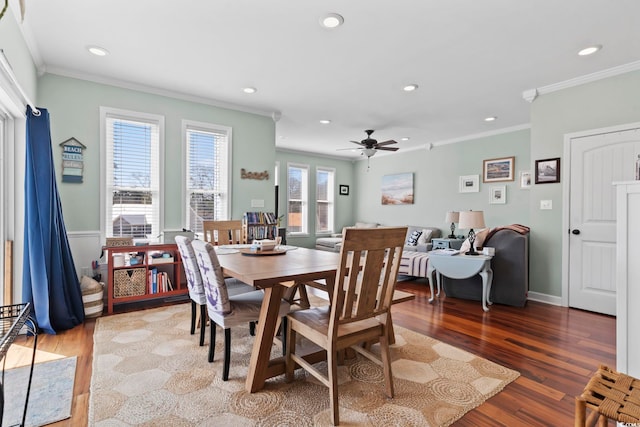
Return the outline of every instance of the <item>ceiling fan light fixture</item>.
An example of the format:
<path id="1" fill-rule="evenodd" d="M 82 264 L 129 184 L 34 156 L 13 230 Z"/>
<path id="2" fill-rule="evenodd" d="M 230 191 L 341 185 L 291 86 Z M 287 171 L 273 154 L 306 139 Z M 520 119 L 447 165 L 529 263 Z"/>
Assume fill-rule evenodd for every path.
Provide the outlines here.
<path id="1" fill-rule="evenodd" d="M 369 158 L 375 155 L 376 154 L 376 150 L 373 148 L 366 148 L 362 150 L 363 154 L 368 158 Z"/>
<path id="2" fill-rule="evenodd" d="M 408 84 L 403 87 L 403 91 L 408 92 L 412 92 L 418 89 L 419 86 L 416 84 Z"/>
<path id="3" fill-rule="evenodd" d="M 320 18 L 320 23 L 323 27 L 328 29 L 332 29 L 336 28 L 340 26 L 344 23 L 344 18 L 340 14 L 334 13 L 329 13 L 324 16 Z"/>

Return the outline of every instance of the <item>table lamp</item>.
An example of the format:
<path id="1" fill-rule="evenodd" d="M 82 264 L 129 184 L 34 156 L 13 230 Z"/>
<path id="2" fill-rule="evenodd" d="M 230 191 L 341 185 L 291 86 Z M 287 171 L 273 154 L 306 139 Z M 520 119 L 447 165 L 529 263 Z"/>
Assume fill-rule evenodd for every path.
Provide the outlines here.
<path id="1" fill-rule="evenodd" d="M 462 229 L 469 229 L 468 239 L 470 244 L 470 249 L 465 255 L 479 255 L 479 253 L 475 251 L 475 234 L 474 229 L 486 228 L 484 218 L 483 211 L 461 211 L 459 214 L 459 222 L 458 226 Z"/>
<path id="2" fill-rule="evenodd" d="M 448 223 L 451 223 L 451 234 L 447 237 L 454 240 L 456 237 L 454 233 L 455 229 L 455 223 L 459 223 L 459 212 L 454 211 L 450 211 L 446 213 L 446 217 L 445 221 Z"/>

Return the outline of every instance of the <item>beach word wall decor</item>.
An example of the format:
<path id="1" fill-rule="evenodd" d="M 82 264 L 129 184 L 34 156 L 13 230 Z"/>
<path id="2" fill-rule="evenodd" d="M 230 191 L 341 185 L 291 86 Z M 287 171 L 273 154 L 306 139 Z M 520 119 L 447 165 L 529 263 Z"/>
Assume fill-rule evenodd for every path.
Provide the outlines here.
<path id="1" fill-rule="evenodd" d="M 59 144 L 63 148 L 62 161 L 62 182 L 79 183 L 83 183 L 83 150 L 87 147 L 76 139 L 72 137 Z"/>
<path id="2" fill-rule="evenodd" d="M 241 171 L 241 178 L 244 179 L 266 180 L 270 179 L 269 178 L 269 172 L 265 170 L 266 171 L 260 172 L 249 172 L 242 168 Z"/>

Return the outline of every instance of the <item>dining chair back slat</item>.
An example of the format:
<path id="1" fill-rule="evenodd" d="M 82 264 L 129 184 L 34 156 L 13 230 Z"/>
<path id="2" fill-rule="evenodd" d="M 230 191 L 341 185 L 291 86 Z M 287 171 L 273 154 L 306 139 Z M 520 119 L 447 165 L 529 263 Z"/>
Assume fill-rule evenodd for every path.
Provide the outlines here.
<path id="1" fill-rule="evenodd" d="M 225 220 L 223 221 L 203 221 L 204 240 L 213 245 L 241 244 L 245 243 L 242 230 L 242 220 Z"/>

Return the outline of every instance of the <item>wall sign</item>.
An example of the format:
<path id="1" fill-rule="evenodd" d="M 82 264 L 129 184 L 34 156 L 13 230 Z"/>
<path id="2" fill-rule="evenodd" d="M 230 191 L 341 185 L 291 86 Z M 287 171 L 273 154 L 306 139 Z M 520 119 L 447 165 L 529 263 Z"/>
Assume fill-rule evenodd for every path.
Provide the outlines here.
<path id="1" fill-rule="evenodd" d="M 270 179 L 269 178 L 269 172 L 265 170 L 266 171 L 260 172 L 249 172 L 242 168 L 241 171 L 241 178 L 244 179 L 266 180 Z"/>
<path id="2" fill-rule="evenodd" d="M 62 182 L 79 183 L 83 183 L 83 151 L 86 147 L 76 139 L 72 137 L 59 144 L 63 149 L 62 160 Z"/>

